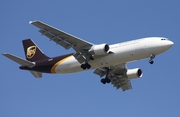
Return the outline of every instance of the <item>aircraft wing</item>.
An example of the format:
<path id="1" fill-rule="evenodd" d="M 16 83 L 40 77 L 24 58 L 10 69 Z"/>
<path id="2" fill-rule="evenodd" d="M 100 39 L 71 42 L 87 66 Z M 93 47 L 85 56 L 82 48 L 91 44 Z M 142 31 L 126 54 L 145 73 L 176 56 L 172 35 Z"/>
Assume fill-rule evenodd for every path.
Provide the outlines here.
<path id="1" fill-rule="evenodd" d="M 130 79 L 129 79 L 124 75 L 127 71 L 127 68 L 125 62 L 124 64 L 120 64 L 115 66 L 109 67 L 109 73 L 108 77 L 111 81 L 111 84 L 118 89 L 120 88 L 124 91 L 127 90 L 132 89 L 132 88 L 131 84 Z M 101 77 L 105 76 L 106 74 L 106 69 L 104 68 L 99 68 L 97 69 L 93 72 Z"/>
<path id="2" fill-rule="evenodd" d="M 58 44 L 64 48 L 67 49 L 73 48 L 76 52 L 76 54 L 74 54 L 74 57 L 81 63 L 85 61 L 85 58 L 82 56 L 86 56 L 84 55 L 88 54 L 87 49 L 91 48 L 94 44 L 91 43 L 74 36 L 67 33 L 51 26 L 39 21 L 30 21 L 30 24 L 32 24 L 37 27 L 40 28 L 39 32 L 43 34 L 41 35 L 44 35 L 57 44 Z"/>
<path id="3" fill-rule="evenodd" d="M 74 36 L 67 33 L 51 26 L 39 21 L 30 21 L 30 24 L 32 24 L 37 27 L 40 28 L 39 32 L 46 36 L 55 42 L 55 43 L 60 45 L 66 49 L 68 49 L 72 47 L 77 51 L 80 51 L 83 47 L 92 46 L 93 44 L 89 42 L 86 41 Z"/>

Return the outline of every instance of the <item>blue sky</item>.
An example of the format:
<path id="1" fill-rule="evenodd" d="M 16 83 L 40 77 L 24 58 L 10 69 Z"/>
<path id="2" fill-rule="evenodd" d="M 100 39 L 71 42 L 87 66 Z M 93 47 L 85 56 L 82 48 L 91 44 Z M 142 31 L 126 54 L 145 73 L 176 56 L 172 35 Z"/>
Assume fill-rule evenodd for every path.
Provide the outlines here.
<path id="1" fill-rule="evenodd" d="M 133 89 L 123 92 L 112 87 L 112 85 L 104 85 L 100 83 L 100 78 L 92 73 L 92 70 L 73 74 L 59 75 L 43 74 L 43 79 L 36 79 L 27 71 L 22 71 L 18 69 L 19 65 L 1 55 L 0 93 L 0 117 L 33 117 L 40 116 L 47 117 L 51 116 L 55 117 L 59 116 L 68 117 L 90 117 L 95 116 L 111 117 L 115 116 L 128 117 L 136 116 L 141 117 L 155 117 L 160 116 L 167 117 L 171 116 L 174 117 L 180 117 L 180 90 L 179 63 L 179 59 L 180 29 L 179 25 L 180 19 L 180 9 L 178 0 L 153 0 L 149 1 L 139 0 L 134 1 L 126 0 L 93 0 L 89 1 L 81 0 L 60 0 L 46 1 L 34 0 L 28 1 L 20 0 L 16 1 L 12 0 L 0 0 L 0 9 L 1 19 L 0 17 L 1 44 L 0 48 L 1 53 L 8 52 L 16 55 L 25 58 L 21 40 L 29 38 L 33 39 L 40 48 L 49 56 L 55 56 L 67 53 L 73 52 L 73 49 L 65 50 L 51 41 L 47 38 L 39 33 L 37 28 L 28 23 L 32 20 L 39 20 L 58 28 L 83 39 L 96 44 L 106 43 L 111 44 L 151 36 L 161 36 L 166 37 L 176 44 L 170 50 L 155 58 L 155 64 L 150 65 L 147 59 L 128 64 L 129 69 L 138 67 L 142 69 L 144 76 L 139 79 L 132 80 Z"/>

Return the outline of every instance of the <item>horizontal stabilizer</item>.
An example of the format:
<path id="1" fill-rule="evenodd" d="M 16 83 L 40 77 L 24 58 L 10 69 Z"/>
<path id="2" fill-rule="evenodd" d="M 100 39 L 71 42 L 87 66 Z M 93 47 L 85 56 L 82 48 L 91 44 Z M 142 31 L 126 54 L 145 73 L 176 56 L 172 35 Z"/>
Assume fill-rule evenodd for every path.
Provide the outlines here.
<path id="1" fill-rule="evenodd" d="M 31 62 L 18 57 L 11 54 L 5 53 L 3 54 L 1 54 L 8 58 L 17 63 L 23 66 L 32 66 L 35 64 Z M 41 78 L 42 77 L 42 73 L 41 72 L 31 71 L 30 71 L 35 78 Z"/>
<path id="2" fill-rule="evenodd" d="M 8 58 L 19 64 L 23 66 L 29 66 L 34 65 L 32 62 L 28 61 L 13 55 L 12 54 L 4 53 L 5 54 L 1 54 Z"/>
<path id="3" fill-rule="evenodd" d="M 31 71 L 30 71 L 33 75 L 35 78 L 41 78 L 42 77 L 42 73 L 41 72 Z"/>

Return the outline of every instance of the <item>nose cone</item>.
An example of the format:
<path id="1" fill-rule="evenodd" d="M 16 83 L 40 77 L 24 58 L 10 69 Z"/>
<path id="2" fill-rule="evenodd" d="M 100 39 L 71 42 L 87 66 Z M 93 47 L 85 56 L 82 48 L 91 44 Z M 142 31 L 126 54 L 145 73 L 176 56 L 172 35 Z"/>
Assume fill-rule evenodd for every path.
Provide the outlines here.
<path id="1" fill-rule="evenodd" d="M 169 48 L 170 48 L 175 44 L 171 41 L 168 41 L 167 46 L 169 46 Z"/>
<path id="2" fill-rule="evenodd" d="M 172 41 L 168 40 L 166 42 L 165 40 L 162 44 L 161 42 L 161 46 L 159 48 L 160 51 L 163 52 L 164 52 L 171 48 L 174 44 Z"/>
<path id="3" fill-rule="evenodd" d="M 170 49 L 174 44 L 172 41 L 168 40 L 162 43 L 162 47 L 166 50 Z"/>

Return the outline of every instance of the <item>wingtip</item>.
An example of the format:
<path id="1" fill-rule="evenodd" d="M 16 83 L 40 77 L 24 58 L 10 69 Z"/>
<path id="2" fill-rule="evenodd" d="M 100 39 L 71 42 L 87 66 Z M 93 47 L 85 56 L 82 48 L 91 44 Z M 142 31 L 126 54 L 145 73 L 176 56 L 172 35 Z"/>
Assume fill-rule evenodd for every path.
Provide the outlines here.
<path id="1" fill-rule="evenodd" d="M 38 22 L 38 20 L 34 20 L 36 21 L 29 21 L 29 24 L 33 24 L 34 22 Z"/>
<path id="2" fill-rule="evenodd" d="M 9 53 L 2 53 L 2 55 L 6 57 L 10 55 Z"/>
<path id="3" fill-rule="evenodd" d="M 2 55 L 7 55 L 9 53 L 2 53 Z"/>

